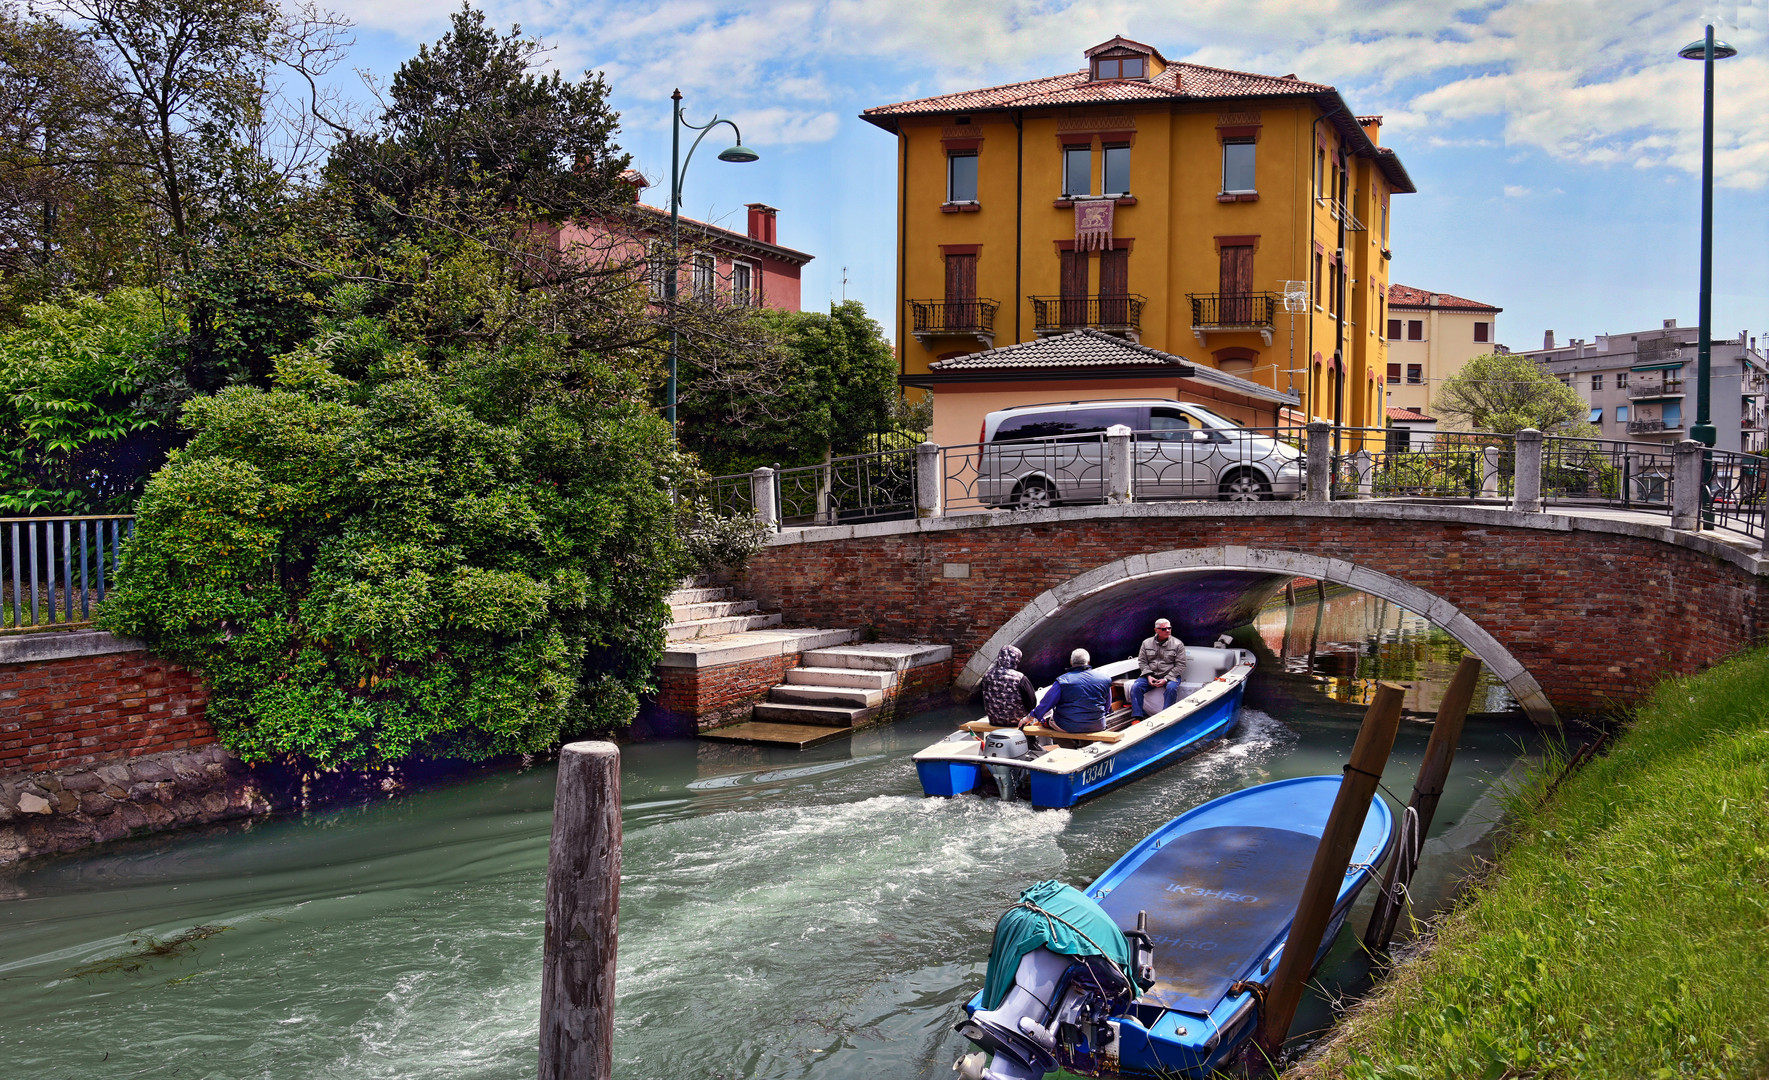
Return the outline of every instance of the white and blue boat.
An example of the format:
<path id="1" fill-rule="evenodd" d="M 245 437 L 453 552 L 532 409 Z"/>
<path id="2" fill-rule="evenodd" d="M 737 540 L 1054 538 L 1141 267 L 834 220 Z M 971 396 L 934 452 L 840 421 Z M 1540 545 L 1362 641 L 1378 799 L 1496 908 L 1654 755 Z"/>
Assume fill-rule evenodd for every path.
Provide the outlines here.
<path id="1" fill-rule="evenodd" d="M 1172 763 L 1226 735 L 1233 727 L 1256 659 L 1247 649 L 1189 647 L 1179 699 L 1172 708 L 1151 712 L 1137 723 L 1124 699 L 1139 667 L 1133 658 L 1093 669 L 1113 682 L 1114 711 L 1107 718 L 1107 730 L 1079 735 L 1036 724 L 1022 729 L 992 727 L 986 720 L 971 723 L 913 756 L 925 795 L 947 797 L 973 793 L 1028 800 L 1038 808 L 1066 808 Z M 1159 709 L 1162 691 L 1151 689 L 1144 700 Z"/>
<path id="2" fill-rule="evenodd" d="M 957 1030 L 980 1048 L 954 1065 L 964 1080 L 1036 1080 L 1060 1068 L 1084 1076 L 1205 1077 L 1226 1064 L 1256 1030 L 1259 1007 L 1286 946 L 1292 920 L 1342 779 L 1336 775 L 1276 781 L 1235 792 L 1188 811 L 1144 839 L 1083 891 L 1046 882 L 1029 889 L 998 925 L 986 989 L 971 999 Z M 1393 844 L 1394 814 L 1376 797 L 1369 806 L 1314 964 L 1324 958 L 1360 891 L 1373 879 Z"/>

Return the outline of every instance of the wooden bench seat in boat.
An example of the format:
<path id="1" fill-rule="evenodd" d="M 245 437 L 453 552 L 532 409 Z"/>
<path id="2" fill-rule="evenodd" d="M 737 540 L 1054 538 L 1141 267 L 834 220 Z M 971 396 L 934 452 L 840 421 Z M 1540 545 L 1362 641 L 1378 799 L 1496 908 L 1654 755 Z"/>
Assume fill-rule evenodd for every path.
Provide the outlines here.
<path id="1" fill-rule="evenodd" d="M 1126 733 L 1122 730 L 1110 730 L 1086 733 L 1069 732 L 1035 723 L 1026 725 L 1021 730 L 1030 737 L 1046 737 L 1063 740 L 1117 743 Z M 999 727 L 980 720 L 959 725 L 964 730 L 978 734 L 984 734 L 997 730 L 1011 730 L 1011 728 Z"/>

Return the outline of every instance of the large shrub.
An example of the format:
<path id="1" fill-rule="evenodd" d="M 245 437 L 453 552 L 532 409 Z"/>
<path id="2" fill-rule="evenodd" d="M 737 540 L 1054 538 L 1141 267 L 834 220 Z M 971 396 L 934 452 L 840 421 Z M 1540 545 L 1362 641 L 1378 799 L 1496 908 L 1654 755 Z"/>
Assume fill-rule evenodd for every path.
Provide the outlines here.
<path id="1" fill-rule="evenodd" d="M 443 755 L 473 758 L 546 749 L 576 732 L 628 723 L 663 645 L 664 601 L 682 565 L 668 488 L 678 461 L 663 423 L 627 395 L 600 396 L 588 389 L 615 379 L 598 358 L 536 333 L 438 356 L 401 342 L 381 319 L 346 312 L 281 362 L 271 390 L 238 386 L 188 404 L 189 442 L 147 486 L 121 589 L 102 609 L 106 627 L 144 637 L 154 651 L 199 670 L 212 690 L 208 715 L 226 744 L 250 761 L 292 753 L 324 765 Z"/>

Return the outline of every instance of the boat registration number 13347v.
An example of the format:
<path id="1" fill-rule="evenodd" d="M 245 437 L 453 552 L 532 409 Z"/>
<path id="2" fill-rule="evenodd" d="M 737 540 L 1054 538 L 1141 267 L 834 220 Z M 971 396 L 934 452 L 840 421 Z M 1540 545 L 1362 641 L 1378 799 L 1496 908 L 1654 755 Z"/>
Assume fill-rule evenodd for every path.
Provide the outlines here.
<path id="1" fill-rule="evenodd" d="M 1116 759 L 1108 759 L 1089 766 L 1081 772 L 1080 782 L 1083 786 L 1087 785 L 1110 776 L 1113 772 Z"/>

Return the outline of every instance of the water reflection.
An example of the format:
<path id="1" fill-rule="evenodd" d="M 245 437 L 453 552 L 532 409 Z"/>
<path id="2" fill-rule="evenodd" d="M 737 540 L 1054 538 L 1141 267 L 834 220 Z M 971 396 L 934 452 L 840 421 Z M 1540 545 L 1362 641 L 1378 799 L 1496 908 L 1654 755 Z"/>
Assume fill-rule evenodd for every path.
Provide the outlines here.
<path id="1" fill-rule="evenodd" d="M 1394 681 L 1408 686 L 1404 706 L 1411 713 L 1433 716 L 1466 648 L 1422 616 L 1366 593 L 1329 587 L 1323 602 L 1314 587 L 1297 588 L 1293 607 L 1281 595 L 1259 613 L 1251 629 L 1267 655 L 1286 672 L 1310 678 L 1328 699 L 1351 705 L 1369 705 L 1378 681 Z M 1491 671 L 1483 667 L 1471 711 L 1478 713 L 1507 713 L 1518 709 L 1515 700 Z"/>

